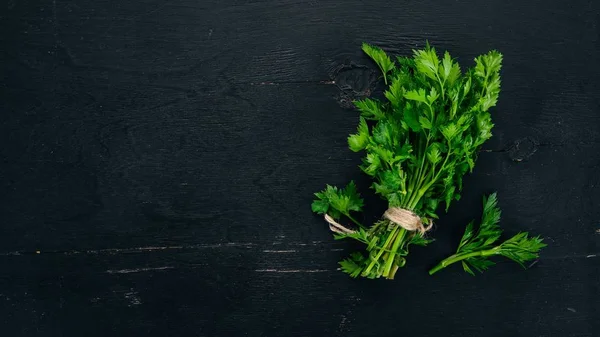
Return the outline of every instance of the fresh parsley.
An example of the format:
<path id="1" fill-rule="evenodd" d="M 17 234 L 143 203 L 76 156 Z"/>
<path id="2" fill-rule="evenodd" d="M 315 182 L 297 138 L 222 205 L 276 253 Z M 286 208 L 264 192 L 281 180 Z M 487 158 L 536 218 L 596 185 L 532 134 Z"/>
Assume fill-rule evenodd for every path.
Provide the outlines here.
<path id="1" fill-rule="evenodd" d="M 455 254 L 445 259 L 429 271 L 430 275 L 454 263 L 461 262 L 463 269 L 474 276 L 473 268 L 480 273 L 494 265 L 490 258 L 497 255 L 501 255 L 510 259 L 525 267 L 524 263 L 538 258 L 539 251 L 546 246 L 540 236 L 532 237 L 526 232 L 519 233 L 504 242 L 498 243 L 501 235 L 502 231 L 498 224 L 500 220 L 501 212 L 497 205 L 497 197 L 495 193 L 483 199 L 483 214 L 479 228 L 475 230 L 472 222 L 468 224 Z"/>
<path id="2" fill-rule="evenodd" d="M 354 102 L 360 113 L 357 132 L 347 138 L 351 151 L 365 153 L 360 169 L 374 179 L 371 188 L 387 202 L 390 208 L 402 208 L 418 215 L 425 222 L 439 217 L 435 213 L 443 202 L 447 211 L 452 201 L 460 198 L 463 175 L 472 170 L 480 147 L 491 135 L 492 123 L 489 111 L 497 102 L 500 89 L 500 74 L 502 55 L 495 50 L 475 58 L 475 66 L 462 72 L 458 63 L 446 52 L 441 56 L 428 44 L 422 50 L 414 50 L 412 57 L 399 56 L 394 61 L 382 49 L 365 43 L 361 48 L 379 67 L 387 87 L 384 100 L 368 98 Z M 351 238 L 367 244 L 366 254 L 356 253 L 340 263 L 343 271 L 354 277 L 384 278 L 393 279 L 397 269 L 405 264 L 409 245 L 426 245 L 429 241 L 421 232 L 408 230 L 386 219 L 378 221 L 367 228 L 356 220 L 352 213 L 362 212 L 363 202 L 354 184 L 350 183 L 345 189 L 330 186 L 315 194 L 317 198 L 312 205 L 313 211 L 338 221 L 348 219 L 358 225 L 358 230 L 334 234 L 337 239 Z"/>
<path id="3" fill-rule="evenodd" d="M 352 211 L 360 212 L 364 204 L 363 200 L 357 192 L 355 183 L 352 180 L 345 188 L 339 189 L 333 186 L 327 185 L 324 191 L 315 193 L 318 199 L 312 203 L 312 211 L 319 214 L 329 214 L 332 218 L 337 219 L 342 215 L 346 216 L 356 224 L 362 227 L 362 225 L 349 213 Z"/>

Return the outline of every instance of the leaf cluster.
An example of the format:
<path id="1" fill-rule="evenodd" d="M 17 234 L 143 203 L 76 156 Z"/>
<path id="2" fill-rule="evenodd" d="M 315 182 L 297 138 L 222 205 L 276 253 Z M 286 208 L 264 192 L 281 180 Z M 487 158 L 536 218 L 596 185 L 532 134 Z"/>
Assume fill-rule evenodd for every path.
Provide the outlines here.
<path id="1" fill-rule="evenodd" d="M 339 190 L 336 186 L 327 185 L 323 191 L 315 193 L 317 199 L 313 201 L 311 208 L 314 213 L 321 214 L 328 214 L 333 218 L 337 220 L 343 215 L 350 217 L 350 211 L 360 212 L 364 204 L 364 201 L 357 191 L 354 181 L 352 181 L 344 188 Z"/>
<path id="2" fill-rule="evenodd" d="M 404 207 L 428 217 L 437 218 L 436 209 L 441 202 L 445 203 L 447 209 L 452 201 L 460 197 L 463 175 L 472 170 L 480 147 L 491 135 L 492 124 L 489 109 L 496 104 L 500 89 L 500 74 L 502 55 L 495 50 L 475 58 L 475 66 L 463 72 L 457 62 L 446 52 L 441 56 L 428 44 L 423 50 L 414 50 L 412 57 L 399 57 L 394 61 L 381 49 L 364 43 L 362 48 L 378 66 L 389 85 L 384 93 L 386 100 L 380 100 L 368 98 L 354 102 L 361 115 L 356 133 L 348 137 L 349 148 L 355 152 L 364 151 L 365 155 L 360 169 L 375 179 L 372 188 L 388 202 L 390 206 Z"/>
<path id="3" fill-rule="evenodd" d="M 495 255 L 500 255 L 510 259 L 525 267 L 524 263 L 538 258 L 540 250 L 547 245 L 543 243 L 543 239 L 538 236 L 530 238 L 528 232 L 521 232 L 502 242 L 499 242 L 501 235 L 503 231 L 498 224 L 501 216 L 501 212 L 497 205 L 497 197 L 495 193 L 483 199 L 483 213 L 480 225 L 475 229 L 472 222 L 468 224 L 455 254 L 441 263 L 442 267 L 460 261 L 465 271 L 474 275 L 473 269 L 481 273 L 495 264 L 490 258 Z"/>

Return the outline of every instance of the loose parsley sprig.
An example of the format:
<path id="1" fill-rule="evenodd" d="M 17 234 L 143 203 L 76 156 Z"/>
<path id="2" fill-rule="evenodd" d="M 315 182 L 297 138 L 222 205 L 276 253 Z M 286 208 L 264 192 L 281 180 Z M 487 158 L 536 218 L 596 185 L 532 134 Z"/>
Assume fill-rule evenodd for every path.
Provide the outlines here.
<path id="1" fill-rule="evenodd" d="M 489 109 L 496 104 L 500 88 L 500 72 L 502 55 L 494 50 L 475 59 L 475 66 L 463 72 L 457 62 L 446 51 L 441 58 L 429 44 L 422 50 L 414 50 L 412 57 L 398 57 L 394 62 L 382 49 L 364 43 L 362 49 L 379 66 L 386 84 L 385 100 L 367 98 L 354 102 L 361 115 L 356 133 L 348 137 L 349 148 L 354 152 L 365 151 L 361 170 L 374 179 L 371 188 L 385 200 L 390 208 L 401 208 L 417 214 L 427 224 L 431 218 L 437 218 L 436 211 L 443 201 L 447 210 L 452 200 L 459 200 L 463 175 L 472 170 L 480 147 L 491 135 L 492 124 Z M 367 244 L 367 254 L 355 253 L 341 263 L 342 270 L 352 276 L 393 278 L 398 268 L 405 264 L 410 244 L 425 245 L 430 241 L 424 237 L 422 232 L 410 231 L 387 219 L 381 220 L 366 229 L 349 212 L 361 212 L 363 203 L 353 183 L 344 189 L 337 189 L 331 186 L 316 194 L 317 199 L 312 206 L 313 211 L 339 221 L 343 218 L 348 218 L 359 226 L 358 232 L 336 233 L 336 238 L 351 238 Z"/>
<path id="2" fill-rule="evenodd" d="M 525 262 L 539 258 L 539 252 L 542 248 L 547 246 L 539 236 L 533 237 L 529 237 L 528 232 L 521 232 L 509 239 L 503 242 L 498 244 L 502 231 L 498 224 L 500 220 L 501 212 L 497 205 L 497 198 L 496 193 L 490 195 L 487 199 L 484 197 L 483 202 L 484 206 L 482 219 L 478 229 L 475 230 L 472 222 L 468 224 L 455 254 L 445 259 L 429 271 L 430 275 L 454 263 L 461 262 L 464 270 L 470 274 L 474 275 L 473 269 L 482 272 L 495 264 L 489 257 L 500 255 L 508 258 L 516 262 L 525 268 Z"/>
<path id="3" fill-rule="evenodd" d="M 364 227 L 361 223 L 354 219 L 350 213 L 352 211 L 358 212 L 361 211 L 364 204 L 363 200 L 358 193 L 354 181 L 352 181 L 342 190 L 328 184 L 323 191 L 315 193 L 318 199 L 313 202 L 312 207 L 313 212 L 320 214 L 328 214 L 335 219 L 339 219 L 342 214 L 360 227 Z"/>

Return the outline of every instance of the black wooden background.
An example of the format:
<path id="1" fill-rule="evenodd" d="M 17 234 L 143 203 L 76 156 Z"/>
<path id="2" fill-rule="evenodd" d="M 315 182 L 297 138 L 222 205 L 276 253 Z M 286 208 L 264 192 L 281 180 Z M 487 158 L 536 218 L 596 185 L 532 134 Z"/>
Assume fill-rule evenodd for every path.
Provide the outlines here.
<path id="1" fill-rule="evenodd" d="M 511 1 L 365 1 L 77 0 L 2 0 L 0 7 L 0 141 L 0 331 L 2 336 L 447 336 L 600 336 L 600 267 L 600 2 L 591 0 Z M 399 271 L 395 281 L 352 280 L 337 270 L 337 261 L 357 247 L 349 242 L 335 242 L 323 221 L 309 211 L 313 193 L 325 185 L 357 180 L 371 207 L 364 220 L 373 220 L 385 206 L 366 189 L 369 183 L 357 167 L 361 156 L 346 149 L 346 136 L 355 129 L 358 114 L 348 107 L 352 99 L 381 92 L 374 65 L 359 50 L 363 41 L 379 45 L 389 52 L 406 54 L 427 40 L 439 49 L 450 51 L 465 68 L 478 55 L 494 48 L 504 53 L 503 90 L 494 115 L 494 136 L 479 159 L 475 172 L 466 179 L 463 197 L 435 226 L 436 243 L 425 249 L 413 249 L 407 267 Z M 426 270 L 454 250 L 466 222 L 479 216 L 482 194 L 498 191 L 508 235 L 524 229 L 543 236 L 549 245 L 539 262 L 526 271 L 507 261 L 474 278 L 456 266 L 429 277 Z"/>

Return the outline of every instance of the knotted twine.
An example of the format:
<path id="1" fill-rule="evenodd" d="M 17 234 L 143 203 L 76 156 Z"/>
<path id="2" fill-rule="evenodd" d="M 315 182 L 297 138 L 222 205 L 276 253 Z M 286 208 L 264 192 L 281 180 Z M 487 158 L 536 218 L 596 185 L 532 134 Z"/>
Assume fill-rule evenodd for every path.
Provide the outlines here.
<path id="1" fill-rule="evenodd" d="M 418 231 L 423 234 L 431 229 L 433 225 L 432 219 L 428 219 L 428 223 L 425 227 L 421 218 L 413 211 L 402 208 L 396 207 L 392 207 L 385 211 L 383 216 L 392 222 L 409 231 Z"/>
<path id="2" fill-rule="evenodd" d="M 329 227 L 332 232 L 340 234 L 350 234 L 355 232 L 356 231 L 347 228 L 337 222 L 331 217 L 327 214 L 325 214 L 324 219 L 329 223 Z"/>
<path id="3" fill-rule="evenodd" d="M 422 219 L 415 213 L 413 211 L 397 207 L 392 207 L 385 211 L 383 217 L 403 228 L 409 231 L 418 231 L 423 234 L 431 229 L 433 225 L 432 219 L 428 219 L 428 224 L 424 226 Z M 356 231 L 349 229 L 335 221 L 333 218 L 326 214 L 324 215 L 325 219 L 329 224 L 330 231 L 340 234 L 350 234 Z"/>

